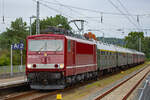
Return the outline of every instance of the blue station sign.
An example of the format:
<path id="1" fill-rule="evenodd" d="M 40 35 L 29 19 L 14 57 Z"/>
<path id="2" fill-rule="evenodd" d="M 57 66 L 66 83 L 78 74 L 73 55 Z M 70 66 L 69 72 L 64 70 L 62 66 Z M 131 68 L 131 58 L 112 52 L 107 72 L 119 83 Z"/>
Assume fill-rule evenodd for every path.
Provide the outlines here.
<path id="1" fill-rule="evenodd" d="M 19 44 L 15 43 L 17 44 L 12 44 L 12 49 L 15 50 L 23 50 L 24 48 L 24 44 L 22 43 L 17 43 Z"/>

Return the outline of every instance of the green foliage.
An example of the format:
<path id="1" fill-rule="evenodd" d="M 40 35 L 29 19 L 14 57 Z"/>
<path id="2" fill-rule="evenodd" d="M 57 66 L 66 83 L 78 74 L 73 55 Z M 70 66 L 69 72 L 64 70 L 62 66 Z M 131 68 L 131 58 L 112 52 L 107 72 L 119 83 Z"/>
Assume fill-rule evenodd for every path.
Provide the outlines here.
<path id="1" fill-rule="evenodd" d="M 150 59 L 150 37 L 144 37 L 144 33 L 142 32 L 131 32 L 128 34 L 129 35 L 125 37 L 126 47 L 129 48 L 137 50 L 139 50 L 139 38 L 141 38 L 141 46 L 142 50 L 141 48 L 142 52 L 144 52 L 146 55 L 147 59 Z"/>
<path id="2" fill-rule="evenodd" d="M 147 59 L 150 60 L 150 37 L 145 37 L 143 43 L 143 44 L 142 48 L 143 46 L 142 50 L 146 55 Z"/>
<path id="3" fill-rule="evenodd" d="M 0 65 L 6 65 L 10 64 L 10 52 L 9 54 L 10 50 L 10 45 L 14 43 L 20 43 L 20 41 L 23 41 L 26 46 L 25 42 L 26 44 L 25 40 L 28 34 L 27 26 L 26 22 L 23 22 L 22 18 L 17 18 L 16 20 L 11 22 L 11 24 L 10 28 L 7 28 L 6 31 L 1 34 L 0 35 L 0 44 L 1 52 L 3 52 L 3 55 L 0 56 L 1 60 L 0 58 Z M 19 62 L 18 58 L 20 57 L 20 51 L 16 50 L 17 51 L 13 51 L 14 56 L 13 59 L 13 64 L 17 65 L 21 63 Z M 23 51 L 24 54 L 22 55 L 25 56 L 25 48 Z M 5 51 L 9 51 L 9 52 L 5 52 Z"/>
<path id="4" fill-rule="evenodd" d="M 6 31 L 1 34 L 0 35 L 0 48 L 5 49 L 6 48 L 10 48 L 10 44 L 17 43 L 21 42 L 19 41 L 24 41 L 25 43 L 25 40 L 28 34 L 27 27 L 27 26 L 26 22 L 23 22 L 22 18 L 17 18 L 16 20 L 11 22 L 11 24 L 10 28 L 7 28 Z"/>
<path id="5" fill-rule="evenodd" d="M 46 29 L 48 26 L 55 26 L 61 28 L 68 29 L 66 30 L 71 30 L 71 26 L 70 28 L 67 18 L 64 18 L 66 17 L 59 15 L 54 16 L 56 17 L 48 17 L 45 19 L 40 20 L 40 30 Z M 36 20 L 35 20 L 32 25 L 32 34 L 35 34 L 36 32 Z M 60 25 L 62 26 L 59 26 Z"/>
<path id="6" fill-rule="evenodd" d="M 5 66 L 10 64 L 10 59 L 8 50 L 2 50 L 4 51 L 0 52 L 0 66 Z"/>
<path id="7" fill-rule="evenodd" d="M 16 20 L 11 22 L 11 24 L 10 28 L 7 28 L 6 31 L 0 34 L 0 66 L 2 66 L 10 64 L 10 45 L 14 43 L 20 43 L 20 41 L 24 41 L 23 42 L 25 46 L 24 46 L 26 49 L 26 44 L 25 40 L 28 35 L 29 31 L 28 33 L 28 28 L 27 23 L 22 20 L 22 18 L 17 18 Z M 40 28 L 41 30 L 47 28 L 49 26 L 56 26 L 61 28 L 65 28 L 66 29 L 71 30 L 71 28 L 68 23 L 67 18 L 64 17 L 60 15 L 56 15 L 55 17 L 47 17 L 46 19 L 42 19 L 40 22 Z M 20 51 L 18 50 L 13 50 L 13 64 L 15 65 L 19 65 L 20 63 Z M 32 24 L 32 34 L 35 34 L 36 32 L 36 19 Z M 24 48 L 23 52 L 23 56 L 24 62 L 22 63 L 25 63 L 25 54 L 26 52 Z M 61 25 L 63 26 L 58 26 Z"/>
<path id="8" fill-rule="evenodd" d="M 128 34 L 129 35 L 125 37 L 126 47 L 129 48 L 136 50 L 139 50 L 139 41 L 141 38 L 141 44 L 142 42 L 141 46 L 143 44 L 144 38 L 144 33 L 142 32 L 131 32 Z"/>

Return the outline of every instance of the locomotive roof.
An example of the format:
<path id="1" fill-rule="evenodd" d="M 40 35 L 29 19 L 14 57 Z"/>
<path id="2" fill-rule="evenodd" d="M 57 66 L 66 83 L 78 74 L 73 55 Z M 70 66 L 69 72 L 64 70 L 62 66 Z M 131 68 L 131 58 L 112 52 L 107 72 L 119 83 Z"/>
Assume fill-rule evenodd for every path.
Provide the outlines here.
<path id="1" fill-rule="evenodd" d="M 87 40 L 77 38 L 69 36 L 67 36 L 60 34 L 39 34 L 41 35 L 36 35 L 28 36 L 28 38 L 39 37 L 41 37 L 46 36 L 44 37 L 51 36 L 57 36 L 66 37 L 67 39 L 74 40 L 78 42 L 86 43 L 91 44 L 97 44 L 95 42 Z"/>
<path id="2" fill-rule="evenodd" d="M 97 44 L 95 42 L 87 40 L 80 39 L 68 36 L 65 36 L 67 39 L 74 40 L 78 42 L 86 43 L 91 44 Z"/>
<path id="3" fill-rule="evenodd" d="M 32 35 L 27 37 L 29 38 L 40 37 L 44 37 L 55 36 L 60 37 L 64 37 L 64 35 L 60 34 L 39 34 L 37 35 Z"/>

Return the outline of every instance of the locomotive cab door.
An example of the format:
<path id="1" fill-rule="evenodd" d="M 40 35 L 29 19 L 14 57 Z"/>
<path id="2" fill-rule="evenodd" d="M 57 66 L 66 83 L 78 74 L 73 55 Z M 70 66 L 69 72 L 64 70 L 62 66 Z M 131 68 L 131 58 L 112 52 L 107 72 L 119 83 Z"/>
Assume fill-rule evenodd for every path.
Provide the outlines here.
<path id="1" fill-rule="evenodd" d="M 75 62 L 76 53 L 76 50 L 75 41 L 73 41 L 71 42 L 71 46 L 72 58 L 72 65 L 75 67 L 76 63 L 75 65 L 76 60 Z M 75 75 L 76 71 L 76 68 L 75 68 L 74 68 L 73 72 Z"/>
<path id="2" fill-rule="evenodd" d="M 75 64 L 76 66 L 75 62 L 76 62 L 75 60 L 76 56 L 75 57 L 76 53 L 75 41 L 73 40 L 68 40 L 68 48 L 67 52 L 68 50 L 67 55 L 67 66 L 71 66 L 71 68 L 67 75 L 69 75 L 73 74 L 74 75 L 76 71 Z"/>
<path id="3" fill-rule="evenodd" d="M 71 43 L 72 47 L 71 45 L 72 51 L 72 53 L 73 65 L 75 65 L 75 41 L 72 41 L 72 45 Z"/>

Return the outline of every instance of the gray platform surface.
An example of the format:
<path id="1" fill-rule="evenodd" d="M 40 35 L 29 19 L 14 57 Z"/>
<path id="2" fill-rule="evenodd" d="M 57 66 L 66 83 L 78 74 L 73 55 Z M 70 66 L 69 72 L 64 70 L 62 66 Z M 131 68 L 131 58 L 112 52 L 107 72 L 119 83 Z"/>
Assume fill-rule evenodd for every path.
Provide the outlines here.
<path id="1" fill-rule="evenodd" d="M 17 76 L 15 79 L 15 76 L 12 80 L 12 78 L 8 79 L 0 79 L 0 89 L 11 87 L 19 85 L 24 84 L 28 81 L 27 80 L 25 77 L 18 78 Z"/>

